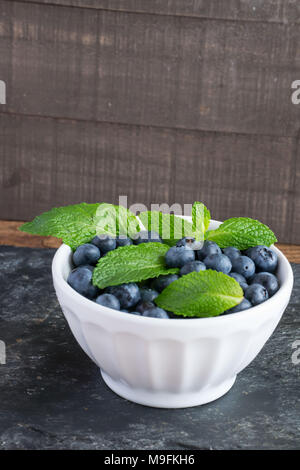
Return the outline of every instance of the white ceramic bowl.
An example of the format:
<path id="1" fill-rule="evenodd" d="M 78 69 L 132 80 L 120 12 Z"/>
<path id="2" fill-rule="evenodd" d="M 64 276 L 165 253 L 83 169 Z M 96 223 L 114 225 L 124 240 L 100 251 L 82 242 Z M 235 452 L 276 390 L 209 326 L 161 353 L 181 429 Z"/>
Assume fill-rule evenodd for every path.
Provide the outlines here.
<path id="1" fill-rule="evenodd" d="M 233 386 L 237 374 L 245 368 L 257 355 L 276 327 L 289 301 L 293 284 L 293 275 L 291 267 L 287 259 L 277 248 L 273 247 L 278 255 L 279 262 L 278 273 L 280 288 L 276 294 L 264 303 L 245 311 L 218 317 L 193 319 L 159 319 L 136 316 L 101 306 L 85 298 L 72 289 L 66 281 L 71 268 L 71 249 L 63 244 L 55 254 L 52 267 L 54 285 L 59 302 L 73 334 L 84 351 L 100 368 L 105 383 L 117 394 L 136 403 L 155 407 L 170 408 L 179 408 L 200 405 L 214 400 L 225 394 Z M 209 228 L 216 228 L 221 222 L 212 221 Z"/>

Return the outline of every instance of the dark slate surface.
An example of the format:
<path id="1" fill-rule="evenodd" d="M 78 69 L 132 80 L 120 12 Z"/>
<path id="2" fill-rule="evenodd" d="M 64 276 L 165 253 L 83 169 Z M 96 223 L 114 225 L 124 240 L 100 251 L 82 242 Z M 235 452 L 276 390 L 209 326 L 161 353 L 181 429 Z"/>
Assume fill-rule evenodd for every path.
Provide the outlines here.
<path id="1" fill-rule="evenodd" d="M 0 339 L 7 344 L 7 363 L 0 366 L 0 449 L 250 449 L 300 449 L 300 365 L 294 365 L 291 359 L 293 342 L 300 339 L 300 317 L 299 313 L 300 291 L 300 265 L 294 265 L 295 287 L 290 304 L 277 330 L 254 362 L 238 376 L 236 383 L 230 392 L 219 400 L 204 406 L 178 410 L 165 410 L 149 408 L 131 403 L 117 396 L 107 388 L 100 377 L 98 369 L 82 351 L 73 338 L 57 302 L 52 285 L 50 266 L 54 250 L 5 247 L 0 247 L 1 315 Z"/>

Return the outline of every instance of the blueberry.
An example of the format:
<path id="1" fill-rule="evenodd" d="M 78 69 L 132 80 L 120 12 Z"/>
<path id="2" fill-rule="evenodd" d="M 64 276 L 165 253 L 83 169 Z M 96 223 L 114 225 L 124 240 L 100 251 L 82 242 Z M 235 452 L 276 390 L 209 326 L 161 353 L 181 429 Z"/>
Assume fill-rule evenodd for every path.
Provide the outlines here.
<path id="1" fill-rule="evenodd" d="M 243 253 L 244 255 L 250 257 L 251 259 L 251 254 L 253 247 L 251 247 L 243 251 Z"/>
<path id="2" fill-rule="evenodd" d="M 231 271 L 232 265 L 230 259 L 225 255 L 221 253 L 219 254 L 213 254 L 209 255 L 204 259 L 204 263 L 208 269 L 212 269 L 227 274 Z"/>
<path id="3" fill-rule="evenodd" d="M 145 311 L 150 310 L 156 307 L 156 306 L 153 302 L 149 301 L 143 301 L 145 302 L 140 302 L 135 306 L 135 310 L 141 314 L 143 314 Z"/>
<path id="4" fill-rule="evenodd" d="M 141 287 L 140 290 L 141 299 L 143 302 L 152 301 L 156 298 L 159 294 L 156 290 L 145 287 Z"/>
<path id="5" fill-rule="evenodd" d="M 205 241 L 203 245 L 202 249 L 197 251 L 197 256 L 200 261 L 202 261 L 208 256 L 212 254 L 220 254 L 222 253 L 220 248 L 215 242 L 209 241 Z"/>
<path id="6" fill-rule="evenodd" d="M 84 267 L 88 269 L 93 273 L 93 272 L 95 268 L 95 266 L 89 265 L 84 265 L 79 267 Z"/>
<path id="7" fill-rule="evenodd" d="M 93 244 L 87 243 L 82 245 L 81 245 L 77 248 L 73 254 L 73 262 L 75 266 L 79 266 L 89 264 L 96 264 L 99 259 L 100 259 L 101 255 L 100 249 Z"/>
<path id="8" fill-rule="evenodd" d="M 136 311 L 130 311 L 132 312 L 127 312 L 133 315 L 142 316 L 141 313 L 140 313 Z"/>
<path id="9" fill-rule="evenodd" d="M 278 258 L 276 253 L 271 249 L 267 247 L 262 245 L 257 246 L 252 248 L 250 254 L 251 259 L 253 260 L 256 266 L 258 272 L 269 272 L 274 273 L 277 267 L 278 262 Z"/>
<path id="10" fill-rule="evenodd" d="M 141 231 L 136 234 L 135 235 L 133 239 L 134 243 L 137 244 L 151 242 L 157 242 L 162 243 L 162 241 L 158 233 L 154 231 Z"/>
<path id="11" fill-rule="evenodd" d="M 144 312 L 142 316 L 145 317 L 150 317 L 164 319 L 168 319 L 169 317 L 169 316 L 166 311 L 158 307 L 155 307 L 151 309 Z"/>
<path id="12" fill-rule="evenodd" d="M 254 275 L 255 271 L 255 265 L 251 258 L 250 258 L 246 256 L 239 256 L 239 257 L 232 260 L 232 267 L 233 271 L 237 273 L 242 275 L 247 280 L 251 278 Z"/>
<path id="13" fill-rule="evenodd" d="M 253 306 L 260 304 L 269 298 L 267 289 L 260 284 L 253 283 L 255 284 L 252 284 L 246 289 L 245 294 L 245 298 L 249 300 Z"/>
<path id="14" fill-rule="evenodd" d="M 195 238 L 191 237 L 184 237 L 176 243 L 176 246 L 180 247 L 181 246 L 187 246 L 192 249 L 195 250 L 199 250 L 202 248 L 203 244 L 203 242 L 201 241 L 196 241 Z"/>
<path id="15" fill-rule="evenodd" d="M 123 235 L 116 238 L 116 241 L 117 247 L 120 247 L 132 245 L 133 243 L 132 239 Z"/>
<path id="16" fill-rule="evenodd" d="M 103 306 L 117 310 L 120 310 L 120 303 L 118 299 L 114 295 L 105 293 L 106 294 L 99 295 L 96 299 L 96 303 L 97 303 Z"/>
<path id="17" fill-rule="evenodd" d="M 231 277 L 235 279 L 240 285 L 244 291 L 248 288 L 248 285 L 246 280 L 244 276 L 240 274 L 235 272 L 232 272 L 228 275 Z"/>
<path id="18" fill-rule="evenodd" d="M 279 288 L 278 280 L 274 274 L 267 272 L 260 272 L 254 276 L 252 283 L 260 284 L 267 289 L 269 297 L 270 297 L 276 293 Z"/>
<path id="19" fill-rule="evenodd" d="M 119 299 L 121 309 L 127 309 L 135 306 L 139 302 L 141 298 L 139 289 L 136 283 L 129 283 L 128 284 L 124 284 L 116 286 L 108 287 L 106 290 L 106 292 L 113 295 Z"/>
<path id="20" fill-rule="evenodd" d="M 167 252 L 165 256 L 165 262 L 167 267 L 170 268 L 180 268 L 182 267 L 189 262 L 195 260 L 195 251 L 190 248 L 187 246 L 182 246 L 178 247 L 176 246 L 172 246 Z"/>
<path id="21" fill-rule="evenodd" d="M 196 260 L 194 261 L 192 261 L 184 265 L 180 270 L 180 275 L 182 276 L 188 274 L 192 272 L 199 272 L 207 269 L 204 263 L 200 261 Z"/>
<path id="22" fill-rule="evenodd" d="M 224 314 L 236 313 L 242 311 L 246 310 L 252 307 L 252 305 L 250 301 L 244 298 L 241 303 L 230 309 L 225 312 Z"/>
<path id="23" fill-rule="evenodd" d="M 67 281 L 70 286 L 76 291 L 80 294 L 90 299 L 95 298 L 99 291 L 97 287 L 92 284 L 92 278 L 93 268 L 90 266 L 81 266 L 74 269 L 69 275 Z"/>
<path id="24" fill-rule="evenodd" d="M 105 254 L 106 253 L 115 249 L 116 247 L 116 239 L 109 236 L 105 236 L 101 235 L 99 236 L 95 236 L 91 242 L 93 244 L 99 248 L 101 252 Z"/>
<path id="25" fill-rule="evenodd" d="M 179 276 L 175 274 L 170 274 L 168 275 L 162 275 L 156 278 L 152 283 L 152 288 L 159 292 L 161 292 L 170 284 L 179 278 Z"/>
<path id="26" fill-rule="evenodd" d="M 241 254 L 240 250 L 234 247 L 230 246 L 224 249 L 223 248 L 223 253 L 227 256 L 228 256 L 231 261 L 234 259 L 235 259 L 240 256 L 241 256 Z"/>

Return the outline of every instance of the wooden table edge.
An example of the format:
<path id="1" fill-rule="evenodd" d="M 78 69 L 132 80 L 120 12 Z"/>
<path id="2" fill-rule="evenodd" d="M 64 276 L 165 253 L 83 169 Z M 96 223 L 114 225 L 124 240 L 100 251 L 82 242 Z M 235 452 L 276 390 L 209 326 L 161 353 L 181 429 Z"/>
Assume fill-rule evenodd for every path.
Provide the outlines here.
<path id="1" fill-rule="evenodd" d="M 0 245 L 7 245 L 20 247 L 41 248 L 57 248 L 61 245 L 61 241 L 53 237 L 45 237 L 34 235 L 32 235 L 19 231 L 18 228 L 24 222 L 20 221 L 14 221 L 0 220 Z M 300 263 L 300 245 L 294 245 L 277 243 L 276 245 L 287 257 L 290 262 Z"/>

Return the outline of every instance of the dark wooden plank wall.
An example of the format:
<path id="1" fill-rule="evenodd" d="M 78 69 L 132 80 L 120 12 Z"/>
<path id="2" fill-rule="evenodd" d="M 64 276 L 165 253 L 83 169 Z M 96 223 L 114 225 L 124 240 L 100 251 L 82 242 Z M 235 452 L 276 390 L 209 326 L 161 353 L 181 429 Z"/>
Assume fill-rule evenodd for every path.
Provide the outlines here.
<path id="1" fill-rule="evenodd" d="M 109 11 L 18 3 L 3 1 L 1 5 L 1 62 L 8 89 L 8 112 L 68 118 L 177 128 L 220 131 L 253 134 L 294 135 L 298 128 L 299 109 L 290 102 L 291 84 L 300 66 L 297 58 L 300 36 L 300 29 L 298 25 L 196 19 L 183 17 L 113 12 Z"/>
<path id="2" fill-rule="evenodd" d="M 129 203 L 191 203 L 196 199 L 205 201 L 216 219 L 242 215 L 258 218 L 273 227 L 282 243 L 300 243 L 300 226 L 299 163 L 300 107 L 291 103 L 291 82 L 300 78 L 300 43 L 299 2 L 279 0 L 254 1 L 138 0 L 121 1 L 64 0 L 12 1 L 0 0 L 0 78 L 7 83 L 7 105 L 0 105 L 0 219 L 26 220 L 53 206 L 84 201 L 118 201 L 118 195 L 127 194 Z"/>

